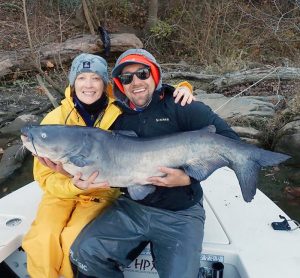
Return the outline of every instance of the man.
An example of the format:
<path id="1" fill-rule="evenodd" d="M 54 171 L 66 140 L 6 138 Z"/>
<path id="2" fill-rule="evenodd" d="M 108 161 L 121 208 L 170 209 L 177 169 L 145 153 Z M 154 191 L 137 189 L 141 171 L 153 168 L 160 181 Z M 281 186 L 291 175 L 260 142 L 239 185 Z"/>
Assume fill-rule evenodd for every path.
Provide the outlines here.
<path id="1" fill-rule="evenodd" d="M 189 177 L 181 170 L 162 167 L 158 169 L 165 175 L 161 177 L 150 177 L 149 181 L 156 186 L 156 190 L 141 200 L 133 200 L 130 193 L 124 189 L 124 195 L 120 198 L 100 216 L 88 225 L 84 229 L 71 247 L 71 261 L 76 267 L 78 272 L 76 277 L 95 277 L 116 278 L 123 277 L 122 268 L 127 267 L 140 251 L 150 242 L 154 263 L 160 278 L 195 278 L 199 276 L 200 254 L 202 247 L 205 214 L 202 203 L 203 193 L 199 182 Z M 115 86 L 114 91 L 119 105 L 124 112 L 115 122 L 113 129 L 126 130 L 133 130 L 141 137 L 151 137 L 183 131 L 197 130 L 209 125 L 215 125 L 217 133 L 239 140 L 238 136 L 222 119 L 212 112 L 209 107 L 199 102 L 194 102 L 188 106 L 183 107 L 173 103 L 172 96 L 173 87 L 162 84 L 160 67 L 153 56 L 145 50 L 139 49 L 132 49 L 123 53 L 117 61 L 112 73 Z"/>

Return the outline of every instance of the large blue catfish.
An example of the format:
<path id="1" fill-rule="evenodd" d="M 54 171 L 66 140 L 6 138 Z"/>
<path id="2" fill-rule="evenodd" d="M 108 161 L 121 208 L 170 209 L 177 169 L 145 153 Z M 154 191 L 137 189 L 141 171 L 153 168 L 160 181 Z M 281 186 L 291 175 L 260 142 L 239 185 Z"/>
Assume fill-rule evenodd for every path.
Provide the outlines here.
<path id="1" fill-rule="evenodd" d="M 163 166 L 183 169 L 190 176 L 200 181 L 204 180 L 220 167 L 227 166 L 234 170 L 239 182 L 244 200 L 249 203 L 253 198 L 256 192 L 258 173 L 262 166 L 269 166 L 276 165 L 288 159 L 288 155 L 268 151 L 246 143 L 230 139 L 214 133 L 216 127 L 212 126 L 208 129 L 178 133 L 152 138 L 141 138 L 125 135 L 123 133 L 106 131 L 97 128 L 57 125 L 43 125 L 39 126 L 31 126 L 23 128 L 21 137 L 25 147 L 38 156 L 46 157 L 54 161 L 60 161 L 66 171 L 73 175 L 80 171 L 83 175 L 81 179 L 87 179 L 95 170 L 100 172 L 97 182 L 108 181 L 111 186 L 118 187 L 137 187 L 141 190 L 137 194 L 136 199 L 141 199 L 151 191 L 147 177 L 163 175 L 158 170 L 158 166 Z"/>

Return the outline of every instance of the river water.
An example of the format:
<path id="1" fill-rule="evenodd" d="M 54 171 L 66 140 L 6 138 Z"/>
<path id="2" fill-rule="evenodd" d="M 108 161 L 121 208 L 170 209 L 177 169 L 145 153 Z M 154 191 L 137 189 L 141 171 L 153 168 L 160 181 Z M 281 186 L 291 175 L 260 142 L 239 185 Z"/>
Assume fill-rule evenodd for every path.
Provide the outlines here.
<path id="1" fill-rule="evenodd" d="M 290 168 L 282 166 L 282 167 L 276 171 L 273 170 L 277 168 L 269 168 L 264 170 L 260 172 L 259 183 L 260 183 L 259 188 L 261 190 L 271 199 L 284 211 L 288 214 L 290 218 L 296 220 L 300 223 L 300 200 L 291 200 L 287 199 L 283 192 L 283 188 L 288 185 L 292 186 L 294 185 L 289 183 L 287 177 L 291 171 Z M 5 184 L 0 185 L 0 198 L 17 189 L 22 186 L 27 184 L 33 180 L 32 171 L 32 164 L 33 158 L 29 155 L 26 160 L 22 168 L 15 173 L 13 177 L 6 181 Z"/>
<path id="2" fill-rule="evenodd" d="M 276 168 L 269 168 L 264 170 L 260 172 L 259 189 L 264 193 L 279 206 L 282 210 L 288 214 L 290 218 L 300 222 L 300 198 L 296 199 L 289 199 L 284 193 L 284 188 L 287 186 L 295 186 L 297 185 L 290 182 L 287 177 L 293 173 L 293 169 L 285 166 L 281 166 L 280 168 L 274 167 Z M 277 168 L 277 171 L 272 170 Z"/>
<path id="3" fill-rule="evenodd" d="M 0 198 L 1 198 L 6 195 L 29 183 L 34 180 L 33 179 L 32 168 L 33 161 L 33 157 L 30 155 L 28 155 L 24 163 L 23 164 L 21 169 L 17 170 L 13 176 L 7 180 L 2 184 L 0 184 Z"/>

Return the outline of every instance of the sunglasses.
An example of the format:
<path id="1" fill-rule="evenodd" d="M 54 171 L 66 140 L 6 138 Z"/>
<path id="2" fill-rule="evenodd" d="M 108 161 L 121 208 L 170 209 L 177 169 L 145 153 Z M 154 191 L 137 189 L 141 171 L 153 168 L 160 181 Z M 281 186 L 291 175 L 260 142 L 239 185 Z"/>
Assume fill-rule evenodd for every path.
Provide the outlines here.
<path id="1" fill-rule="evenodd" d="M 141 80 L 145 80 L 149 78 L 150 76 L 151 71 L 150 68 L 146 67 L 144 68 L 142 68 L 134 72 L 130 73 L 124 73 L 120 75 L 119 74 L 119 78 L 121 82 L 123 85 L 127 85 L 131 83 L 133 79 L 134 74 L 135 75 Z"/>

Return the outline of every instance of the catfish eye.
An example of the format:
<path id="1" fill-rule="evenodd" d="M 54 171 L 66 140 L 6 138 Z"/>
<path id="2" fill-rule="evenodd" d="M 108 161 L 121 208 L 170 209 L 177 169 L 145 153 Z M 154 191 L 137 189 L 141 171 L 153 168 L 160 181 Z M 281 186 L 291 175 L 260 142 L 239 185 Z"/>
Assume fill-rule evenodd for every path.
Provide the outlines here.
<path id="1" fill-rule="evenodd" d="M 47 136 L 47 134 L 43 132 L 42 134 L 41 132 L 41 136 L 44 140 Z"/>

